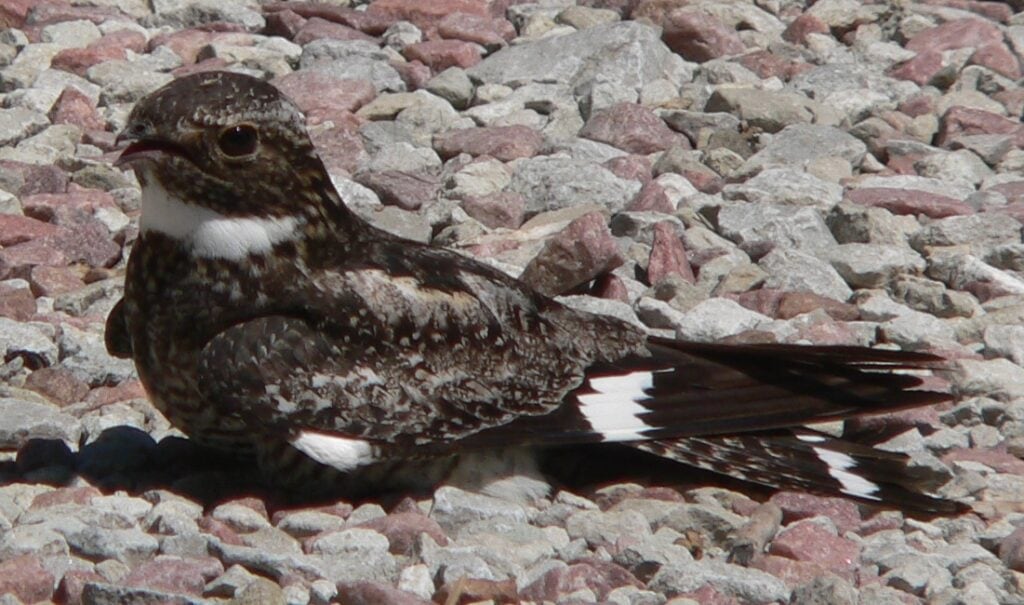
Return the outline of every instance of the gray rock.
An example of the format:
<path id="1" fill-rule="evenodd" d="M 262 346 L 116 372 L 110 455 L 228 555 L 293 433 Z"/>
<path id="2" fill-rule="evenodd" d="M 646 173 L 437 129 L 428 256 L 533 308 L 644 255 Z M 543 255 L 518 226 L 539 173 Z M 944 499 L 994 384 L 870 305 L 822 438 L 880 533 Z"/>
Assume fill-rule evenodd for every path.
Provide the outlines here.
<path id="1" fill-rule="evenodd" d="M 887 585 L 902 591 L 924 597 L 935 595 L 948 588 L 952 585 L 952 577 L 948 569 L 944 567 L 935 559 L 923 557 L 909 559 L 886 573 L 882 577 Z"/>
<path id="2" fill-rule="evenodd" d="M 132 567 L 153 557 L 159 549 L 159 543 L 156 538 L 137 529 L 109 529 L 93 526 L 87 526 L 82 531 L 71 533 L 66 536 L 69 545 L 74 553 L 89 559 L 115 559 Z"/>
<path id="3" fill-rule="evenodd" d="M 768 144 L 761 150 L 748 159 L 741 170 L 742 174 L 752 174 L 771 167 L 801 167 L 806 163 L 828 157 L 838 157 L 858 168 L 867 151 L 865 144 L 851 135 L 839 129 L 829 126 L 806 124 L 788 126 L 773 136 Z"/>
<path id="4" fill-rule="evenodd" d="M 297 538 L 307 537 L 330 531 L 335 531 L 341 529 L 345 526 L 345 519 L 339 516 L 312 510 L 302 510 L 289 513 L 281 518 L 276 527 Z"/>
<path id="5" fill-rule="evenodd" d="M 566 530 L 570 538 L 576 539 L 580 538 L 584 539 L 593 547 L 614 544 L 621 538 L 628 537 L 641 539 L 651 534 L 651 529 L 645 517 L 640 512 L 629 510 L 610 511 L 588 510 L 581 510 L 569 516 L 566 520 Z"/>
<path id="6" fill-rule="evenodd" d="M 4 419 L 0 426 L 0 448 L 17 450 L 30 439 L 59 439 L 70 445 L 77 445 L 80 431 L 77 419 L 60 411 L 53 406 L 10 398 L 0 398 L 0 416 Z"/>
<path id="7" fill-rule="evenodd" d="M 814 118 L 813 101 L 802 95 L 789 91 L 772 91 L 752 88 L 730 87 L 720 87 L 712 94 L 704 108 L 708 112 L 719 112 L 737 115 L 748 125 L 766 132 L 775 133 L 791 125 L 810 123 Z"/>
<path id="8" fill-rule="evenodd" d="M 335 582 L 368 579 L 387 582 L 393 581 L 398 575 L 398 566 L 394 556 L 390 554 L 388 539 L 376 531 L 360 528 L 350 528 L 321 536 L 312 541 L 310 545 L 311 559 L 321 565 L 327 573 L 327 578 Z"/>
<path id="9" fill-rule="evenodd" d="M 720 234 L 749 251 L 754 250 L 794 248 L 814 253 L 834 247 L 836 242 L 821 216 L 812 208 L 793 208 L 762 204 L 725 204 L 719 210 L 717 216 L 718 230 Z"/>
<path id="10" fill-rule="evenodd" d="M 50 123 L 45 114 L 26 108 L 17 107 L 8 109 L 0 109 L 0 146 L 13 145 L 43 130 Z"/>
<path id="11" fill-rule="evenodd" d="M 49 43 L 33 43 L 22 48 L 11 64 L 0 70 L 0 92 L 6 92 L 31 87 L 39 75 L 49 67 L 53 56 L 63 49 L 60 45 Z"/>
<path id="12" fill-rule="evenodd" d="M 969 293 L 955 290 L 949 290 L 940 282 L 922 277 L 907 275 L 895 277 L 887 289 L 894 299 L 907 305 L 914 310 L 925 312 L 940 317 L 969 317 L 982 313 L 981 308 L 977 300 Z"/>
<path id="13" fill-rule="evenodd" d="M 509 189 L 524 196 L 526 203 L 526 211 L 531 214 L 585 204 L 598 204 L 607 208 L 610 213 L 621 211 L 640 189 L 640 183 L 619 178 L 606 169 L 593 163 L 557 157 L 536 157 L 519 160 L 513 163 L 513 173 Z"/>
<path id="14" fill-rule="evenodd" d="M 137 376 L 132 360 L 115 358 L 108 354 L 101 334 L 85 331 L 64 322 L 57 340 L 60 352 L 60 366 L 70 370 L 78 378 L 94 387 L 122 383 Z"/>
<path id="15" fill-rule="evenodd" d="M 943 282 L 951 288 L 961 290 L 975 288 L 983 284 L 991 288 L 992 295 L 1017 295 L 1024 294 L 1024 281 L 1012 272 L 1000 270 L 982 261 L 974 255 L 954 253 L 955 254 L 932 254 L 929 260 L 928 275 Z"/>
<path id="16" fill-rule="evenodd" d="M 147 588 L 123 586 L 98 582 L 89 582 L 84 585 L 81 595 L 82 602 L 98 605 L 119 605 L 127 603 L 166 603 L 176 605 L 207 605 L 206 600 L 183 594 L 169 592 Z"/>
<path id="17" fill-rule="evenodd" d="M 745 308 L 732 300 L 724 298 L 714 298 L 703 301 L 682 315 L 675 326 L 677 338 L 705 342 L 715 342 L 732 335 L 748 330 L 753 330 L 768 326 L 772 319 Z"/>
<path id="18" fill-rule="evenodd" d="M 227 2 L 220 0 L 203 0 L 184 2 L 177 0 L 155 0 L 154 5 L 154 16 L 142 20 L 150 27 L 169 26 L 176 29 L 182 29 L 213 22 L 224 22 L 237 24 L 252 32 L 261 31 L 265 26 L 265 21 L 256 4 L 245 0 L 234 0 Z"/>
<path id="19" fill-rule="evenodd" d="M 933 221 L 911 237 L 911 243 L 918 251 L 931 246 L 943 246 L 966 245 L 976 254 L 983 255 L 996 246 L 1012 243 L 1021 243 L 1021 225 L 996 213 L 980 213 L 966 216 L 953 216 Z"/>
<path id="20" fill-rule="evenodd" d="M 22 323 L 0 316 L 0 350 L 5 361 L 18 357 L 23 358 L 29 367 L 48 367 L 56 364 L 59 357 L 59 350 L 54 342 L 52 325 L 40 323 Z"/>
<path id="21" fill-rule="evenodd" d="M 790 605 L 858 605 L 858 592 L 848 581 L 830 574 L 816 577 L 810 581 L 795 588 L 791 597 Z"/>
<path id="22" fill-rule="evenodd" d="M 717 591 L 733 597 L 741 601 L 766 603 L 774 601 L 787 602 L 791 592 L 782 581 L 762 571 L 729 564 L 719 560 L 701 560 L 699 561 L 677 562 L 661 567 L 648 584 L 648 589 L 669 594 L 693 592 L 705 585 L 710 585 Z"/>
<path id="23" fill-rule="evenodd" d="M 837 271 L 827 262 L 816 255 L 799 250 L 782 248 L 777 248 L 762 258 L 757 264 L 769 275 L 764 286 L 789 291 L 807 291 L 836 300 L 845 301 L 851 296 L 852 291 Z"/>
<path id="24" fill-rule="evenodd" d="M 680 82 L 681 63 L 661 41 L 657 30 L 641 23 L 632 21 L 597 26 L 576 33 L 510 46 L 494 53 L 466 71 L 477 82 L 506 84 L 515 87 L 532 82 L 558 82 L 574 87 L 582 87 L 598 81 L 611 82 L 637 90 L 648 82 L 661 78 L 674 82 Z"/>
<path id="25" fill-rule="evenodd" d="M 849 243 L 840 245 L 829 251 L 829 259 L 832 265 L 851 287 L 858 288 L 869 288 L 886 286 L 895 276 L 907 273 L 916 274 L 923 272 L 926 265 L 925 260 L 912 249 L 875 244 Z"/>
<path id="26" fill-rule="evenodd" d="M 8 560 L 21 555 L 32 554 L 42 557 L 66 557 L 71 553 L 67 542 L 63 535 L 43 525 L 32 524 L 30 525 L 21 525 L 5 531 L 0 536 L 0 558 Z"/>
<path id="27" fill-rule="evenodd" d="M 855 204 L 842 203 L 832 208 L 825 220 L 837 241 L 841 243 L 868 243 L 906 245 L 909 235 L 920 228 L 915 218 L 907 216 L 896 216 L 882 208 L 867 207 Z"/>
<path id="28" fill-rule="evenodd" d="M 957 392 L 966 396 L 985 396 L 1004 401 L 1024 397 L 1024 369 L 1010 361 L 1005 359 L 977 360 L 963 359 L 958 361 L 957 367 L 950 377 Z"/>
<path id="29" fill-rule="evenodd" d="M 457 67 L 449 67 L 429 80 L 426 85 L 426 90 L 449 102 L 455 109 L 465 109 L 473 99 L 474 87 L 472 82 L 464 69 Z"/>
<path id="30" fill-rule="evenodd" d="M 830 209 L 842 200 L 843 187 L 837 184 L 822 180 L 808 173 L 788 168 L 771 168 L 763 171 L 743 183 L 727 185 L 722 189 L 722 195 L 726 200 L 765 204 L 773 204 L 797 206 L 809 206 L 826 210 Z"/>
<path id="31" fill-rule="evenodd" d="M 174 79 L 170 74 L 142 69 L 136 63 L 124 60 L 112 60 L 95 65 L 87 71 L 88 79 L 102 87 L 101 102 L 106 105 L 110 105 L 118 103 L 132 103 L 137 101 L 147 94 Z"/>
<path id="32" fill-rule="evenodd" d="M 430 516 L 447 532 L 455 531 L 461 526 L 471 521 L 500 519 L 512 523 L 524 523 L 527 519 L 527 511 L 523 506 L 481 494 L 468 492 L 455 487 L 443 486 L 435 491 Z"/>
<path id="33" fill-rule="evenodd" d="M 985 353 L 987 357 L 1006 357 L 1018 365 L 1024 366 L 1024 326 L 1009 325 L 987 326 L 984 331 Z"/>
<path id="34" fill-rule="evenodd" d="M 960 150 L 949 152 L 937 152 L 926 156 L 915 162 L 914 166 L 920 176 L 935 178 L 941 180 L 968 184 L 972 186 L 978 186 L 985 179 L 993 174 L 992 170 L 975 154 L 967 150 Z"/>
<path id="35" fill-rule="evenodd" d="M 322 38 L 304 45 L 299 67 L 326 71 L 338 78 L 365 79 L 373 83 L 378 92 L 399 92 L 407 90 L 405 84 L 398 72 L 388 63 L 392 56 L 376 45 L 362 40 L 346 41 Z"/>

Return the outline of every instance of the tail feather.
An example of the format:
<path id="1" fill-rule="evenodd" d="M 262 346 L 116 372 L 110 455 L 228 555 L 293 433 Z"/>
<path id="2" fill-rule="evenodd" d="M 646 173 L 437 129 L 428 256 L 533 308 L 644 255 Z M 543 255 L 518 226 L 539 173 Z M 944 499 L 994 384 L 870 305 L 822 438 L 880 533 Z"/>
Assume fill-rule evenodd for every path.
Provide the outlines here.
<path id="1" fill-rule="evenodd" d="M 732 437 L 714 437 L 656 440 L 632 443 L 632 447 L 685 464 L 745 481 L 777 489 L 787 489 L 848 496 L 865 502 L 895 506 L 912 513 L 945 514 L 963 511 L 966 507 L 960 503 L 930 496 L 920 490 L 924 475 L 909 464 L 909 457 L 826 436 L 805 434 L 793 436 L 778 432 L 774 434 L 757 434 Z"/>

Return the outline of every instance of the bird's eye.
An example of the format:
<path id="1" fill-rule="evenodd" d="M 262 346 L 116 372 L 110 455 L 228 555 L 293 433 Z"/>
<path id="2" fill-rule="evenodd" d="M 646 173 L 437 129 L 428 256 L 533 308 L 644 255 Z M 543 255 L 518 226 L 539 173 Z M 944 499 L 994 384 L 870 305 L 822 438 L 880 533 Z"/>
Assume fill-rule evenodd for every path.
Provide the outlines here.
<path id="1" fill-rule="evenodd" d="M 256 130 L 253 126 L 243 124 L 229 127 L 224 130 L 220 135 L 218 139 L 218 145 L 221 151 L 228 157 L 239 157 L 251 154 L 255 151 L 258 143 L 258 134 Z"/>

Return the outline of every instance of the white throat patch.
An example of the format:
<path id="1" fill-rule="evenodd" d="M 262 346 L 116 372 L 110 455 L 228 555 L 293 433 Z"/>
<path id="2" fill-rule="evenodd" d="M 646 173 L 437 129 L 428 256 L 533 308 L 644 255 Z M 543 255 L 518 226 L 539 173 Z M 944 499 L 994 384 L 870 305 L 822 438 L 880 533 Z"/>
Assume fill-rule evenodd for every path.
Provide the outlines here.
<path id="1" fill-rule="evenodd" d="M 177 240 L 189 247 L 196 256 L 213 259 L 242 260 L 250 255 L 269 252 L 276 243 L 296 239 L 302 220 L 293 216 L 274 218 L 242 217 L 228 217 L 207 208 L 186 203 L 166 190 L 156 178 L 150 178 L 142 188 L 140 228 L 141 233 L 152 231 L 161 233 Z"/>

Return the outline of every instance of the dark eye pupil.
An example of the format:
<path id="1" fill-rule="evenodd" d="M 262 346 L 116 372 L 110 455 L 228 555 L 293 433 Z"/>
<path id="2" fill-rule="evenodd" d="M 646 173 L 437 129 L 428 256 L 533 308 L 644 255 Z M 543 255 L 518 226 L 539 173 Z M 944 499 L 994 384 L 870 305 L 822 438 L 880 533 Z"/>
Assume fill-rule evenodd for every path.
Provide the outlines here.
<path id="1" fill-rule="evenodd" d="M 222 132 L 218 141 L 218 144 L 222 152 L 229 157 L 237 157 L 250 154 L 255 151 L 257 143 L 257 134 L 255 129 L 250 126 L 243 125 L 228 128 Z"/>

